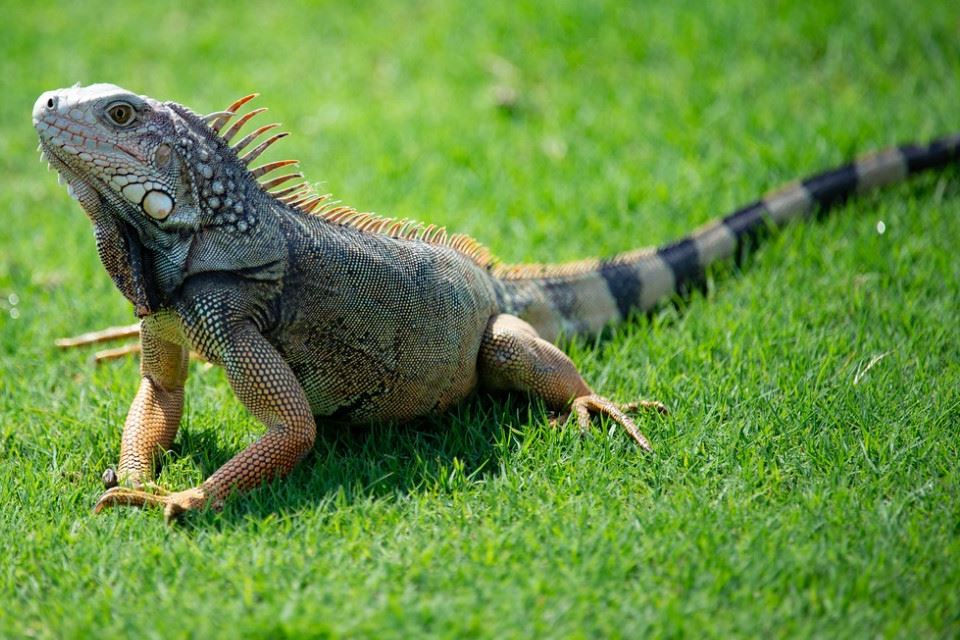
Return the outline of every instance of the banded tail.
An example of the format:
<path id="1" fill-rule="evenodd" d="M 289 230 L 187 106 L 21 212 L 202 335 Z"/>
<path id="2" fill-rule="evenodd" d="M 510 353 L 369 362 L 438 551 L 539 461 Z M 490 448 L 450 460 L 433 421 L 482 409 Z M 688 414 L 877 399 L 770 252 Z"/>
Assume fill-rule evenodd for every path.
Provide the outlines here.
<path id="1" fill-rule="evenodd" d="M 915 174 L 944 167 L 960 158 L 960 133 L 938 139 L 925 146 L 903 145 L 863 156 L 852 162 L 785 186 L 721 218 L 713 220 L 680 240 L 662 246 L 635 250 L 602 260 L 588 260 L 556 265 L 524 265 L 500 267 L 494 271 L 505 287 L 502 309 L 529 321 L 545 339 L 552 340 L 560 334 L 597 334 L 608 324 L 625 319 L 633 312 L 648 312 L 659 303 L 702 282 L 707 267 L 716 262 L 736 256 L 759 240 L 767 230 L 781 227 L 796 219 L 808 217 L 815 212 L 822 214 L 845 201 L 852 195 L 902 181 Z"/>

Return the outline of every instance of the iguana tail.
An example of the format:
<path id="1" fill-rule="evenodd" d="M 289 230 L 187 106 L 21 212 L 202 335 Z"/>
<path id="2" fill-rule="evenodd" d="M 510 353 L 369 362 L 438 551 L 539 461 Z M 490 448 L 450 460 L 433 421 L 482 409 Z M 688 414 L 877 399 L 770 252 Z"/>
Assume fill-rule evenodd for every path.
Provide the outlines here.
<path id="1" fill-rule="evenodd" d="M 787 185 L 742 208 L 702 226 L 684 238 L 661 247 L 635 250 L 609 258 L 554 265 L 522 265 L 498 267 L 495 272 L 503 284 L 501 308 L 530 322 L 544 338 L 553 340 L 559 334 L 596 334 L 609 324 L 626 318 L 633 312 L 646 312 L 675 294 L 685 292 L 703 282 L 706 267 L 715 262 L 741 255 L 770 230 L 815 213 L 825 213 L 852 195 L 897 182 L 924 171 L 943 167 L 960 159 L 960 133 L 938 139 L 925 146 L 903 145 L 861 157 L 853 162 Z"/>

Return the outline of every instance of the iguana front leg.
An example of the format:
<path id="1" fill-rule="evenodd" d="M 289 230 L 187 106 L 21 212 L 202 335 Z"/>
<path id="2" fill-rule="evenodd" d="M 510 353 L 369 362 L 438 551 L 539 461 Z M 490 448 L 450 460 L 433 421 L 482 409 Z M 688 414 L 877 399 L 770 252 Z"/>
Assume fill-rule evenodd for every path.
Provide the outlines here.
<path id="1" fill-rule="evenodd" d="M 216 318 L 201 318 L 197 324 L 186 326 L 187 333 L 193 343 L 210 359 L 222 363 L 235 394 L 250 412 L 267 426 L 268 430 L 262 437 L 229 461 L 198 487 L 167 495 L 160 495 L 117 487 L 107 491 L 98 502 L 96 511 L 116 505 L 164 506 L 166 519 L 170 521 L 187 510 L 200 508 L 208 504 L 218 508 L 231 492 L 251 489 L 276 476 L 288 473 L 312 448 L 316 433 L 316 426 L 305 393 L 289 367 L 272 345 L 263 337 L 251 322 Z"/>
<path id="2" fill-rule="evenodd" d="M 541 397 L 550 409 L 561 412 L 571 411 L 576 415 L 581 431 L 590 429 L 590 412 L 605 414 L 621 425 L 640 446 L 649 451 L 652 446 L 624 411 L 640 407 L 666 412 L 664 405 L 655 401 L 642 401 L 621 406 L 594 393 L 579 374 L 569 357 L 552 344 L 540 338 L 536 331 L 530 324 L 512 315 L 500 314 L 492 318 L 486 329 L 481 346 L 478 364 L 481 382 L 490 389 L 527 391 Z"/>
<path id="3" fill-rule="evenodd" d="M 117 479 L 121 484 L 138 487 L 153 481 L 155 473 L 155 466 L 158 454 L 171 447 L 178 430 L 183 408 L 184 386 L 188 371 L 188 352 L 183 346 L 161 338 L 148 321 L 144 321 L 141 333 L 142 358 L 141 363 L 141 384 L 126 418 L 121 444 L 120 460 L 117 471 Z"/>

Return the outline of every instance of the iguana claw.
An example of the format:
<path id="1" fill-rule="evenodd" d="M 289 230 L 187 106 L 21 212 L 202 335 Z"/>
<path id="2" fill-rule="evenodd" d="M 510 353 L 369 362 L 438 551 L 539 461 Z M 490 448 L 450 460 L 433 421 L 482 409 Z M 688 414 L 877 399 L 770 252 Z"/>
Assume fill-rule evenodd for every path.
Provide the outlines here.
<path id="1" fill-rule="evenodd" d="M 127 488 L 145 490 L 157 495 L 167 495 L 171 492 L 151 481 L 140 481 L 125 475 L 122 482 Z M 101 477 L 106 491 L 121 485 L 121 478 L 113 468 L 106 468 Z"/>
<path id="2" fill-rule="evenodd" d="M 113 487 L 105 492 L 99 499 L 94 507 L 94 513 L 98 514 L 105 509 L 120 506 L 150 507 L 154 506 L 163 507 L 166 522 L 170 524 L 186 511 L 201 508 L 207 504 L 206 496 L 202 488 L 197 487 L 174 493 L 168 493 L 158 489 L 161 493 L 155 493 L 138 489 L 122 487 Z"/>
<path id="3" fill-rule="evenodd" d="M 657 401 L 645 401 L 633 402 L 619 405 L 605 398 L 595 394 L 591 394 L 575 398 L 571 404 L 570 412 L 559 417 L 557 424 L 561 424 L 567 420 L 571 414 L 576 414 L 578 426 L 583 433 L 589 432 L 591 425 L 590 412 L 605 414 L 623 427 L 627 432 L 644 450 L 652 452 L 652 447 L 648 439 L 641 433 L 632 419 L 627 416 L 625 412 L 631 412 L 641 408 L 655 410 L 662 414 L 668 414 L 666 406 Z"/>
<path id="4" fill-rule="evenodd" d="M 140 507 L 165 505 L 166 496 L 152 493 L 138 489 L 117 486 L 106 491 L 99 499 L 94 507 L 94 513 L 98 514 L 105 509 L 117 506 L 133 506 Z"/>

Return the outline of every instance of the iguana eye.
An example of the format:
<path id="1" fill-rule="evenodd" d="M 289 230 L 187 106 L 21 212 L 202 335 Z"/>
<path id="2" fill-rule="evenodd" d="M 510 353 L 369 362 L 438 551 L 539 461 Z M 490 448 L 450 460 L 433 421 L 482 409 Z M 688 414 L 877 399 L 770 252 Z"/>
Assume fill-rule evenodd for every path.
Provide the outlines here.
<path id="1" fill-rule="evenodd" d="M 130 124 L 134 118 L 134 109 L 129 103 L 117 103 L 107 108 L 107 114 L 114 123 L 118 125 L 123 126 Z"/>

